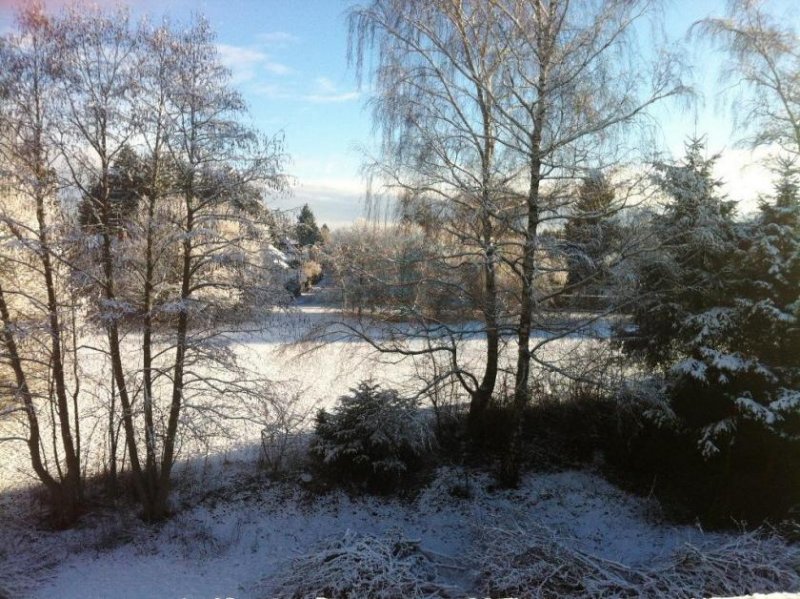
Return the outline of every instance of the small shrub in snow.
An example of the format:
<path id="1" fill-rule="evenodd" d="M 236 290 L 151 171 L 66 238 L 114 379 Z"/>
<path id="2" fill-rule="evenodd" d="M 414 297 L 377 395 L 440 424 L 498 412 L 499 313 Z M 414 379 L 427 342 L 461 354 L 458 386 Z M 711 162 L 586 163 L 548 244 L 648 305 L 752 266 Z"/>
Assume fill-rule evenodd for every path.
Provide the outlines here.
<path id="1" fill-rule="evenodd" d="M 393 599 L 400 597 L 411 599 L 442 598 L 453 596 L 453 589 L 437 581 L 437 566 L 421 550 L 417 541 L 406 540 L 398 530 L 391 531 L 381 537 L 365 534 L 358 534 L 348 530 L 343 537 L 322 543 L 315 552 L 296 558 L 281 572 L 269 580 L 264 597 L 284 597 L 298 599 L 310 597 L 361 598 Z"/>
<path id="2" fill-rule="evenodd" d="M 339 482 L 351 482 L 364 485 L 372 491 L 390 491 L 418 467 L 424 454 L 431 446 L 431 433 L 427 422 L 420 410 L 416 400 L 400 396 L 396 390 L 382 389 L 377 385 L 363 382 L 349 394 L 340 398 L 337 406 L 330 412 L 321 409 L 317 416 L 315 434 L 310 451 L 326 473 Z"/>
<path id="3" fill-rule="evenodd" d="M 661 564 L 632 567 L 581 551 L 578 540 L 560 537 L 545 527 L 489 527 L 482 529 L 479 559 L 482 566 L 479 582 L 481 593 L 492 596 L 513 596 L 521 599 L 569 597 L 606 598 L 638 598 L 731 596 L 759 592 L 800 591 L 800 576 L 796 570 L 800 551 L 775 535 L 755 533 L 742 534 L 725 543 L 698 547 L 686 545 Z"/>

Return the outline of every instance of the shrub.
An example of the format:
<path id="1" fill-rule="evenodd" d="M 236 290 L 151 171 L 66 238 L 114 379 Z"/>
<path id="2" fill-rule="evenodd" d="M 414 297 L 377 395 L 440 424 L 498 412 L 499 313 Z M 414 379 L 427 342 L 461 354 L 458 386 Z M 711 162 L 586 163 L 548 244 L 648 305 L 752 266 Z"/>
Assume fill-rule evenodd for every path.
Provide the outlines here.
<path id="1" fill-rule="evenodd" d="M 318 262 L 311 260 L 306 260 L 301 267 L 304 287 L 307 289 L 319 283 L 323 277 L 323 268 Z"/>
<path id="2" fill-rule="evenodd" d="M 416 400 L 403 397 L 394 389 L 381 389 L 379 385 L 363 382 L 348 395 L 340 397 L 337 406 L 330 412 L 319 410 L 316 419 L 315 436 L 312 440 L 311 453 L 326 474 L 338 482 L 349 482 L 364 486 L 372 492 L 387 492 L 392 490 L 418 468 L 426 451 L 430 448 L 432 439 L 429 426 L 422 414 Z"/>
<path id="3" fill-rule="evenodd" d="M 799 551 L 768 531 L 760 531 L 742 535 L 720 545 L 717 539 L 698 546 L 686 545 L 677 549 L 662 563 L 632 567 L 578 549 L 579 543 L 541 526 L 517 527 L 485 526 L 480 533 L 481 541 L 478 558 L 482 564 L 479 579 L 480 592 L 485 596 L 513 596 L 522 599 L 561 597 L 636 597 L 731 596 L 745 593 L 786 591 L 800 588 L 800 577 L 796 570 L 796 562 L 800 555 Z"/>
<path id="4" fill-rule="evenodd" d="M 260 401 L 255 415 L 263 425 L 261 432 L 261 461 L 265 468 L 274 476 L 280 475 L 299 469 L 306 455 L 307 435 L 307 426 L 316 408 L 316 403 L 309 404 L 304 393 L 298 390 L 284 389 L 283 393 L 268 393 Z"/>
<path id="5" fill-rule="evenodd" d="M 393 530 L 380 537 L 347 531 L 342 538 L 334 539 L 322 543 L 316 551 L 292 560 L 291 565 L 269 581 L 266 597 L 374 597 L 378 598 L 413 597 L 422 599 L 458 596 L 451 587 L 436 582 L 437 566 L 420 550 L 418 542 L 405 539 L 399 531 Z"/>

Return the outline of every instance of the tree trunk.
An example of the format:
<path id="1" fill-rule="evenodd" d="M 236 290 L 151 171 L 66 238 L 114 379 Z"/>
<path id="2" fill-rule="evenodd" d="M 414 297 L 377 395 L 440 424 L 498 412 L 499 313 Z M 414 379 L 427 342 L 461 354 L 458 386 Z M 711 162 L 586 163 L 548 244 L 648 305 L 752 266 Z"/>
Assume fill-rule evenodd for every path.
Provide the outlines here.
<path id="1" fill-rule="evenodd" d="M 18 394 L 24 406 L 29 428 L 27 443 L 32 466 L 35 473 L 47 490 L 50 497 L 51 509 L 54 524 L 60 528 L 72 524 L 78 516 L 81 502 L 80 487 L 72 477 L 67 477 L 58 482 L 47 470 L 41 457 L 41 436 L 38 418 L 31 391 L 29 387 L 13 332 L 13 325 L 5 298 L 5 291 L 0 284 L 0 318 L 3 324 L 2 339 L 8 356 L 8 360 L 14 373 Z"/>
<path id="2" fill-rule="evenodd" d="M 183 400 L 185 363 L 189 320 L 187 303 L 189 299 L 192 273 L 192 247 L 191 236 L 194 226 L 194 215 L 191 196 L 186 198 L 187 215 L 185 236 L 183 242 L 182 280 L 181 297 L 182 306 L 179 313 L 176 334 L 176 352 L 173 376 L 173 389 L 168 422 L 165 438 L 158 484 L 158 491 L 153 503 L 151 517 L 157 520 L 165 518 L 168 514 L 168 502 L 171 489 L 171 471 L 174 464 L 174 449 L 176 440 L 179 418 Z"/>
<path id="3" fill-rule="evenodd" d="M 113 377 L 116 385 L 122 411 L 122 417 L 126 441 L 136 493 L 143 505 L 147 504 L 148 494 L 144 484 L 135 433 L 135 429 L 130 398 L 128 392 L 122 358 L 122 354 L 118 323 L 115 318 L 110 318 L 106 326 Z M 103 252 L 102 257 L 104 273 L 104 291 L 105 299 L 112 305 L 116 300 L 113 255 L 114 250 L 110 228 L 111 222 L 111 212 L 109 204 L 109 196 L 110 190 L 108 186 L 107 169 L 104 168 L 102 213 L 103 219 Z"/>

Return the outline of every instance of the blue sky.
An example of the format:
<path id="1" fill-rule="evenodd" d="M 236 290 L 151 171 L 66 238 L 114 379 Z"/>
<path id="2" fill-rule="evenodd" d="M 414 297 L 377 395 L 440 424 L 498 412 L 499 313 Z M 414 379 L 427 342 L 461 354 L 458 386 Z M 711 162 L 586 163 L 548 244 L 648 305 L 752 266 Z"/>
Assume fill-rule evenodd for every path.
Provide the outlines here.
<path id="1" fill-rule="evenodd" d="M 292 196 L 279 202 L 281 209 L 309 203 L 320 221 L 339 226 L 361 216 L 364 184 L 359 174 L 360 148 L 370 144 L 371 124 L 367 107 L 368 91 L 359 91 L 346 61 L 347 31 L 344 14 L 349 3 L 345 0 L 141 0 L 129 3 L 135 16 L 146 13 L 156 18 L 166 13 L 178 20 L 187 20 L 194 11 L 204 14 L 217 30 L 221 56 L 233 73 L 233 80 L 249 103 L 254 124 L 265 132 L 284 131 L 292 159 L 289 172 L 298 180 Z M 725 152 L 719 174 L 732 180 L 728 190 L 743 195 L 765 188 L 763 172 L 757 168 L 743 171 L 741 167 L 752 160 L 748 153 L 735 148 L 729 119 L 715 97 L 718 59 L 706 45 L 689 48 L 689 57 L 694 66 L 694 81 L 703 101 L 690 111 L 664 107 L 658 111 L 666 150 L 680 154 L 683 140 L 691 134 L 707 134 L 709 150 Z M 664 6 L 665 28 L 670 39 L 679 40 L 696 19 L 725 13 L 725 0 L 673 0 Z M 0 0 L 0 29 L 12 26 L 16 0 Z M 793 0 L 781 0 L 771 5 L 786 12 Z M 67 0 L 46 0 L 46 5 L 56 11 Z"/>

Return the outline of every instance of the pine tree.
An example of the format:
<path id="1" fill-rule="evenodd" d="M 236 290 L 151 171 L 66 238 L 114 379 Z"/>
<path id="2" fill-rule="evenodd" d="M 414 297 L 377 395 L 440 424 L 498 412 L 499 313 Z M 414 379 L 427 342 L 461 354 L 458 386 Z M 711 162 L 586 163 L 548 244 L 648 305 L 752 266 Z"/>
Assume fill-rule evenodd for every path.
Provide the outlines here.
<path id="1" fill-rule="evenodd" d="M 686 156 L 677 164 L 657 163 L 655 181 L 668 199 L 664 212 L 653 217 L 653 232 L 658 242 L 658 250 L 646 256 L 638 267 L 639 298 L 631 316 L 637 332 L 625 339 L 624 346 L 627 351 L 641 358 L 651 366 L 672 364 L 682 353 L 681 343 L 690 332 L 682 328 L 689 317 L 724 301 L 727 293 L 726 285 L 735 270 L 730 258 L 736 247 L 733 203 L 725 200 L 720 193 L 721 182 L 713 178 L 713 167 L 717 157 L 705 158 L 703 141 L 693 140 L 687 144 Z"/>
<path id="2" fill-rule="evenodd" d="M 682 426 L 696 434 L 699 447 L 707 458 L 734 450 L 748 452 L 744 445 L 765 443 L 772 435 L 788 440 L 800 433 L 800 365 L 797 358 L 800 353 L 800 202 L 793 172 L 786 171 L 777 186 L 774 202 L 762 202 L 759 215 L 748 223 L 733 220 L 733 206 L 720 197 L 717 183 L 711 175 L 713 160 L 702 158 L 702 144 L 692 143 L 682 165 L 661 167 L 659 182 L 672 200 L 655 225 L 663 244 L 658 256 L 645 265 L 640 276 L 644 298 L 634 313 L 637 332 L 623 343 L 627 350 L 667 369 L 666 390 L 672 409 Z"/>
<path id="3" fill-rule="evenodd" d="M 298 243 L 304 247 L 310 247 L 322 241 L 322 235 L 316 223 L 315 216 L 306 203 L 301 210 L 296 227 L 296 234 Z"/>
<path id="4" fill-rule="evenodd" d="M 748 380 L 749 386 L 739 391 L 736 401 L 737 407 L 742 416 L 757 420 L 776 433 L 789 438 L 797 437 L 800 432 L 800 195 L 796 171 L 791 163 L 782 163 L 773 201 L 762 200 L 757 218 L 747 225 L 747 234 L 739 264 L 742 271 L 742 285 L 733 301 L 729 345 L 737 350 L 738 354 L 750 362 L 752 373 Z"/>
<path id="5" fill-rule="evenodd" d="M 102 214 L 105 204 L 101 199 L 102 187 L 99 182 L 92 187 L 90 194 L 83 198 L 78 207 L 78 216 L 79 224 L 86 229 L 96 232 L 101 228 L 101 223 L 108 220 L 115 232 L 121 231 L 138 208 L 141 197 L 146 194 L 145 183 L 147 175 L 147 162 L 140 157 L 131 147 L 126 145 L 121 148 L 117 155 L 109 172 L 109 206 L 112 213 L 106 217 Z"/>
<path id="6" fill-rule="evenodd" d="M 601 172 L 592 172 L 582 183 L 578 191 L 578 199 L 564 228 L 564 238 L 568 272 L 566 286 L 573 305 L 584 307 L 596 307 L 600 302 L 592 297 L 601 293 L 608 278 L 606 265 L 607 258 L 614 252 L 614 242 L 617 235 L 616 227 L 612 220 L 614 209 L 615 191 Z"/>

